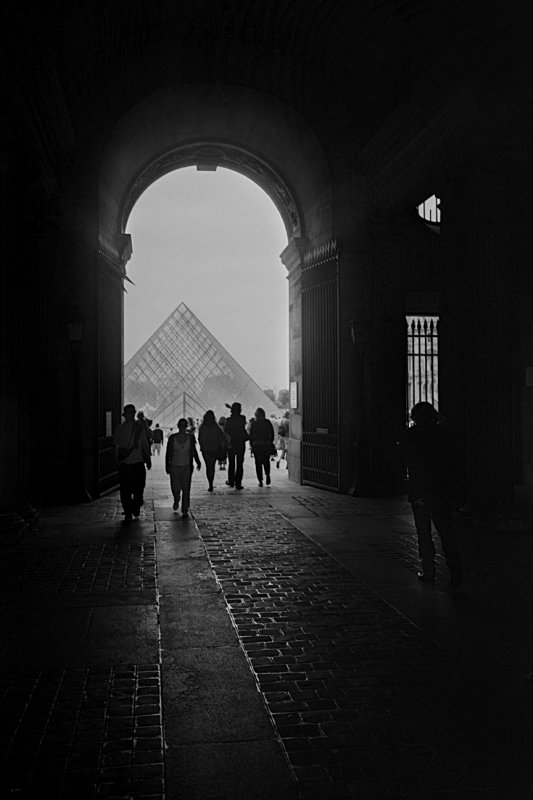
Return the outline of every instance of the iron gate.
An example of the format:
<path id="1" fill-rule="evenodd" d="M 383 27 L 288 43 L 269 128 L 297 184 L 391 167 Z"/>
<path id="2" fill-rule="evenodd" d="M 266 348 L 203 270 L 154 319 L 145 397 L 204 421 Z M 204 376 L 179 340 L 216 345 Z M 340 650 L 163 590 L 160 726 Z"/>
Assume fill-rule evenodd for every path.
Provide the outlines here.
<path id="1" fill-rule="evenodd" d="M 409 416 L 411 408 L 417 403 L 423 401 L 431 402 L 438 411 L 438 316 L 407 316 L 407 396 L 406 400 L 407 422 L 409 426 Z"/>
<path id="2" fill-rule="evenodd" d="M 336 241 L 331 241 L 305 255 L 302 270 L 302 402 L 303 420 L 302 443 L 302 483 L 339 490 L 339 401 L 338 378 L 339 374 L 338 353 L 338 257 Z"/>

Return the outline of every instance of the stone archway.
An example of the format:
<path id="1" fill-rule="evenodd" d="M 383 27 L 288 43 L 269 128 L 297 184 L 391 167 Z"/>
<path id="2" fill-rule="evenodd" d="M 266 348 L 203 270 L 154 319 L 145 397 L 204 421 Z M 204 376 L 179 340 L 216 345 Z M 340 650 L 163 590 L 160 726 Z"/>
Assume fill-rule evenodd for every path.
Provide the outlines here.
<path id="1" fill-rule="evenodd" d="M 329 241 L 332 236 L 331 188 L 328 167 L 321 147 L 312 129 L 292 108 L 269 96 L 241 87 L 213 85 L 189 85 L 164 89 L 140 101 L 124 115 L 109 138 L 101 160 L 99 187 L 99 286 L 98 296 L 99 352 L 99 417 L 98 480 L 100 492 L 116 481 L 110 431 L 119 418 L 122 399 L 122 374 L 123 282 L 126 277 L 126 264 L 132 253 L 132 243 L 125 231 L 128 217 L 136 201 L 149 185 L 168 172 L 186 166 L 209 169 L 224 166 L 246 175 L 268 194 L 280 212 L 287 234 L 287 247 L 281 256 L 289 277 L 290 381 L 301 384 L 302 356 L 301 295 L 300 276 L 304 252 Z M 300 479 L 301 408 L 292 408 L 294 441 L 290 450 L 289 475 L 296 480 Z"/>

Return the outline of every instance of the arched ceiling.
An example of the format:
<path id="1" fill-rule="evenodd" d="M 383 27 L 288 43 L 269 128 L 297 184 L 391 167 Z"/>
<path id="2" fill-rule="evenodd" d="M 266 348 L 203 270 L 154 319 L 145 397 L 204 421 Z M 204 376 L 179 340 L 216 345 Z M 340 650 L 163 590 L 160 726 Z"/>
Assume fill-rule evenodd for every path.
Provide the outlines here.
<path id="1" fill-rule="evenodd" d="M 458 62 L 472 50 L 490 24 L 492 3 L 482 3 L 483 15 L 479 14 L 479 0 L 319 0 L 156 0 L 93 0 L 84 4 L 65 0 L 51 0 L 42 3 L 29 0 L 6 0 L 4 7 L 7 57 L 20 62 L 22 72 L 41 59 L 53 67 L 65 101 L 74 114 L 73 124 L 83 128 L 93 110 L 135 102 L 138 97 L 175 83 L 219 81 L 263 90 L 293 104 L 298 111 L 315 122 L 317 129 L 331 127 L 333 114 L 343 107 L 343 125 L 357 141 L 365 141 L 406 92 L 429 70 L 460 33 L 466 44 L 457 55 Z"/>

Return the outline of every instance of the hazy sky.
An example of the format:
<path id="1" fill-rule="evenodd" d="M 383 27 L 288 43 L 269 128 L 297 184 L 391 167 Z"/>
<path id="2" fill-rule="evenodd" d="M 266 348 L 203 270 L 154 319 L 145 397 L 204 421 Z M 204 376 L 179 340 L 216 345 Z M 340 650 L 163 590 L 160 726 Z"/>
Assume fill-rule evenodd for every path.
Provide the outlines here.
<path id="1" fill-rule="evenodd" d="M 216 172 L 199 172 L 193 166 L 170 173 L 151 185 L 139 199 L 130 216 L 126 231 L 132 234 L 133 256 L 127 266 L 128 276 L 135 285 L 126 282 L 125 311 L 125 361 L 129 360 L 182 300 L 219 341 L 262 388 L 288 388 L 288 282 L 279 255 L 287 245 L 287 237 L 280 215 L 270 198 L 252 181 L 235 172 L 219 167 Z"/>

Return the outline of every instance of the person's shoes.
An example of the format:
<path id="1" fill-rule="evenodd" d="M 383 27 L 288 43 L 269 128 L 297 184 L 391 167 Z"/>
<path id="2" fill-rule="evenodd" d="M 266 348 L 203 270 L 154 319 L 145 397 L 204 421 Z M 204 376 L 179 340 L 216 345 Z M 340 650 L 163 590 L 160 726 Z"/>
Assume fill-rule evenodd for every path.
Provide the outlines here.
<path id="1" fill-rule="evenodd" d="M 236 485 L 235 488 L 237 490 L 242 490 L 244 487 L 241 485 Z"/>
<path id="2" fill-rule="evenodd" d="M 124 522 L 131 522 L 132 520 L 132 514 L 128 513 L 126 513 L 124 517 Z"/>
<path id="3" fill-rule="evenodd" d="M 234 484 L 229 481 L 226 481 L 226 485 L 230 486 L 232 489 L 234 486 Z"/>
<path id="4" fill-rule="evenodd" d="M 269 474 L 267 477 L 266 475 L 266 485 L 270 485 L 271 483 L 271 478 Z"/>
<path id="5" fill-rule="evenodd" d="M 258 484 L 259 487 L 263 487 L 263 482 L 261 481 L 259 481 Z"/>
<path id="6" fill-rule="evenodd" d="M 457 588 L 463 585 L 463 577 L 461 572 L 452 572 L 450 579 L 450 588 Z"/>
<path id="7" fill-rule="evenodd" d="M 212 485 L 208 487 L 208 491 L 211 492 L 213 491 L 213 487 Z"/>
<path id="8" fill-rule="evenodd" d="M 187 510 L 182 512 L 182 518 L 187 518 L 189 515 Z"/>
<path id="9" fill-rule="evenodd" d="M 435 572 L 430 572 L 418 571 L 417 576 L 419 581 L 424 583 L 435 584 Z"/>

